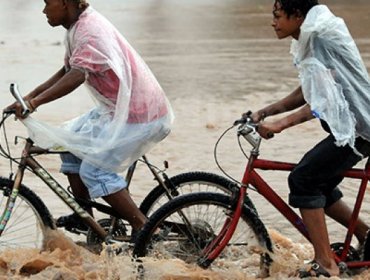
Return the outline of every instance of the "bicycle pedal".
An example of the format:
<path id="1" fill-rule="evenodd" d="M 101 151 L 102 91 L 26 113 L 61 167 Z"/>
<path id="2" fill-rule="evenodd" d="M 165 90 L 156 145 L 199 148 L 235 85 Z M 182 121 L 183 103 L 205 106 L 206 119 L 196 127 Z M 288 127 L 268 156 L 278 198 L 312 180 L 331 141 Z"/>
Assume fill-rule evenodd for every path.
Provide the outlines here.
<path id="1" fill-rule="evenodd" d="M 63 228 L 66 230 L 75 234 L 84 234 L 86 235 L 88 230 L 88 226 L 83 223 L 80 218 L 76 213 L 74 213 L 69 215 L 58 217 L 60 218 L 56 219 L 55 223 L 58 228 Z"/>

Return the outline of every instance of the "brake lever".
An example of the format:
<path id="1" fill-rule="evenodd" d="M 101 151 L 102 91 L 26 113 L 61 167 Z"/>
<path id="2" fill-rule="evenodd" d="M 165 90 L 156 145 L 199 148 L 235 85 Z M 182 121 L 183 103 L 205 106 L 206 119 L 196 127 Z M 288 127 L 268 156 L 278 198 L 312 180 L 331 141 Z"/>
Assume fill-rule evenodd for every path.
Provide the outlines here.
<path id="1" fill-rule="evenodd" d="M 15 114 L 16 112 L 16 110 L 14 109 L 5 109 L 3 112 L 3 114 L 8 115 Z"/>
<path id="2" fill-rule="evenodd" d="M 235 121 L 234 122 L 234 126 L 247 123 L 247 122 L 251 122 L 252 121 L 251 117 L 252 113 L 252 111 L 248 110 L 250 111 L 248 111 L 241 116 L 243 117 Z"/>

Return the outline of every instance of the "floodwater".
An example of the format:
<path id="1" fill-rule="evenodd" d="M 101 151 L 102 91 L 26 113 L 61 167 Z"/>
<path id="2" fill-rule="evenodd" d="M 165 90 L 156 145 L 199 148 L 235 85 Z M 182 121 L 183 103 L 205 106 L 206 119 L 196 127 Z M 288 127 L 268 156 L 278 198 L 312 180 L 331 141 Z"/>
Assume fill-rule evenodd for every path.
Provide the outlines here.
<path id="1" fill-rule="evenodd" d="M 270 25 L 272 0 L 90 0 L 92 6 L 110 19 L 145 59 L 166 92 L 176 114 L 176 120 L 171 135 L 148 155 L 159 166 L 163 160 L 170 160 L 170 175 L 193 170 L 202 170 L 219 173 L 213 158 L 213 146 L 220 135 L 243 112 L 263 106 L 286 95 L 297 86 L 298 79 L 289 54 L 290 39 L 278 41 Z M 12 0 L 2 2 L 0 12 L 0 79 L 1 93 L 0 104 L 2 108 L 13 101 L 8 91 L 10 83 L 17 82 L 22 93 L 26 93 L 49 77 L 62 66 L 64 50 L 63 45 L 64 30 L 60 27 L 51 29 L 42 13 L 43 1 Z M 3 251 L 0 255 L 0 279 L 21 279 L 29 277 L 33 279 L 136 279 L 136 269 L 129 256 L 113 258 L 106 255 L 96 256 L 73 244 L 68 238 L 77 238 L 60 232 L 50 238 L 47 251 L 41 253 L 24 249 Z M 313 256 L 311 247 L 276 211 L 255 194 L 251 193 L 263 220 L 277 246 L 276 261 L 271 279 L 293 279 L 294 269 Z M 198 268 L 188 266 L 177 260 L 161 260 L 149 259 L 144 262 L 147 271 L 146 279 L 255 279 L 255 275 L 248 277 L 240 264 L 230 264 L 211 270 L 203 271 Z M 287 131 L 264 144 L 261 156 L 282 160 L 295 161 L 324 135 L 317 123 L 312 122 Z M 344 18 L 359 48 L 366 65 L 370 70 L 370 2 L 366 0 L 322 0 L 338 15 Z M 40 108 L 35 116 L 51 123 L 59 123 L 82 113 L 92 105 L 83 88 L 65 98 Z M 237 179 L 241 178 L 244 160 L 237 148 L 234 135 L 228 135 L 220 145 L 218 156 L 221 164 L 228 174 Z M 55 217 L 69 212 L 48 189 L 35 188 Z M 139 174 L 131 191 L 138 204 L 153 185 L 150 176 Z M 287 197 L 286 175 L 273 173 L 265 175 L 283 198 Z M 344 182 L 343 189 L 347 203 L 352 203 L 356 195 L 358 182 Z M 343 240 L 343 228 L 328 220 L 332 242 Z M 18 121 L 8 128 L 10 134 L 24 135 L 25 131 Z M 47 158 L 43 160 L 53 172 L 58 172 L 59 160 Z M 10 167 L 5 160 L 0 160 L 1 175 L 7 176 Z M 36 178 L 27 175 L 24 183 L 29 186 L 40 185 Z M 366 197 L 362 213 L 367 221 L 370 208 Z M 369 272 L 365 272 L 350 279 L 369 279 Z M 62 176 L 57 174 L 58 179 L 66 181 Z"/>

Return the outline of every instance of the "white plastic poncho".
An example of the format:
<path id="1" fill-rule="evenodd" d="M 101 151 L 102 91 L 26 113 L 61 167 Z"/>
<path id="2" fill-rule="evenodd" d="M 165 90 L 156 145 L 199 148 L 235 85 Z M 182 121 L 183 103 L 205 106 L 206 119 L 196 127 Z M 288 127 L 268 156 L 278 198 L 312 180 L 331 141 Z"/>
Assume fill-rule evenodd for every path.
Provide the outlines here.
<path id="1" fill-rule="evenodd" d="M 317 5 L 310 10 L 302 24 L 299 39 L 292 42 L 291 51 L 294 58 L 294 62 L 298 69 L 303 93 L 306 101 L 311 107 L 314 116 L 327 122 L 336 140 L 336 145 L 341 146 L 348 144 L 354 149 L 355 137 L 360 136 L 366 140 L 370 141 L 370 82 L 368 73 L 357 48 L 343 20 L 333 15 L 325 5 Z"/>
<path id="2" fill-rule="evenodd" d="M 74 68 L 79 69 L 86 74 L 86 84 L 97 105 L 94 109 L 60 127 L 55 127 L 29 117 L 24 120 L 29 132 L 30 138 L 39 146 L 43 148 L 62 148 L 69 151 L 83 160 L 103 169 L 117 172 L 125 169 L 145 153 L 156 143 L 163 139 L 169 132 L 173 117 L 172 110 L 164 93 L 151 71 L 140 57 L 110 22 L 89 6 L 80 16 L 78 21 L 67 31 L 65 40 L 66 50 L 65 65 L 67 69 Z"/>

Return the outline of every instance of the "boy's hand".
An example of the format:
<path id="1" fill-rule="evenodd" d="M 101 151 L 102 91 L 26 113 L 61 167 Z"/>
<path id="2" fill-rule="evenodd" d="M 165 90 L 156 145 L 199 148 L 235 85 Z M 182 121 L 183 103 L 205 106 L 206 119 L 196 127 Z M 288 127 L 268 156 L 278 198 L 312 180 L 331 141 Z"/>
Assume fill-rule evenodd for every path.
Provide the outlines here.
<path id="1" fill-rule="evenodd" d="M 279 133 L 282 131 L 278 122 L 260 122 L 258 125 L 258 126 L 257 130 L 261 137 L 265 139 L 269 139 L 273 137 L 275 135 L 273 134 Z"/>
<path id="2" fill-rule="evenodd" d="M 263 121 L 263 120 L 266 116 L 267 115 L 263 112 L 259 111 L 252 113 L 250 116 L 255 123 L 259 123 L 259 122 Z"/>
<path id="3" fill-rule="evenodd" d="M 14 102 L 14 103 L 6 107 L 3 111 L 15 110 L 15 114 L 18 119 L 23 119 L 27 117 L 28 115 L 29 114 L 25 115 L 23 113 L 23 108 L 19 102 Z M 31 106 L 29 101 L 25 101 L 26 104 L 29 110 L 29 113 L 32 113 L 34 110 L 32 106 Z"/>

